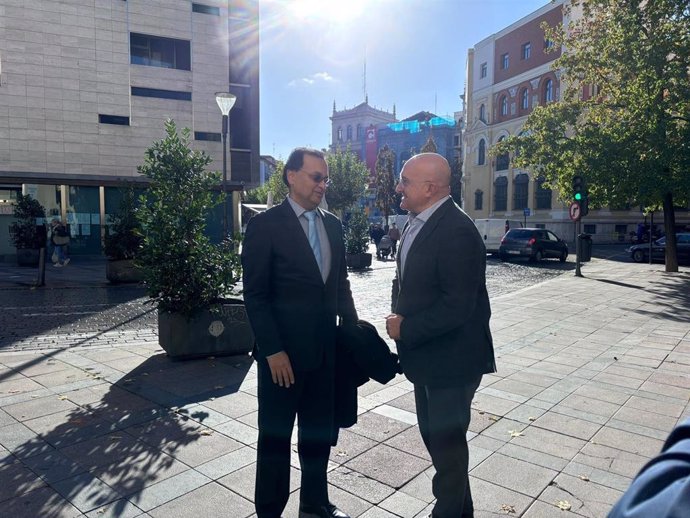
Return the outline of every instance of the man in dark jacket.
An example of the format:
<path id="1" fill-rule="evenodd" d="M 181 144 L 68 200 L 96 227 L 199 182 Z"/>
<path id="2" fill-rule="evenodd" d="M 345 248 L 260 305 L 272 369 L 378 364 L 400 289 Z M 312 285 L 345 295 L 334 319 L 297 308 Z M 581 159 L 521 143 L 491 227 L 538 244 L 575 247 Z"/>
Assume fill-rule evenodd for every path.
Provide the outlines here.
<path id="1" fill-rule="evenodd" d="M 242 253 L 245 305 L 256 339 L 254 355 L 258 363 L 259 437 L 258 441 L 255 504 L 258 518 L 279 518 L 289 498 L 290 464 L 290 438 L 296 415 L 298 416 L 298 449 L 302 473 L 299 518 L 349 518 L 329 501 L 326 474 L 333 425 L 335 344 L 337 317 L 342 317 L 345 321 L 356 322 L 357 317 L 347 276 L 341 223 L 335 216 L 318 208 L 329 182 L 328 168 L 322 152 L 299 147 L 292 152 L 285 165 L 282 178 L 289 188 L 289 197 L 282 203 L 252 218 L 248 223 Z"/>
<path id="2" fill-rule="evenodd" d="M 435 153 L 422 153 L 405 162 L 396 191 L 402 194 L 401 208 L 408 210 L 410 218 L 403 232 L 397 258 L 397 274 L 393 284 L 392 313 L 386 320 L 388 335 L 395 340 L 403 372 L 414 385 L 417 416 L 421 434 L 436 470 L 432 487 L 436 501 L 432 518 L 464 518 L 473 516 L 473 507 L 468 478 L 468 449 L 466 435 L 470 421 L 470 405 L 483 374 L 496 371 L 489 321 L 491 312 L 485 282 L 486 252 L 481 237 L 471 219 L 450 198 L 450 166 L 443 157 Z"/>

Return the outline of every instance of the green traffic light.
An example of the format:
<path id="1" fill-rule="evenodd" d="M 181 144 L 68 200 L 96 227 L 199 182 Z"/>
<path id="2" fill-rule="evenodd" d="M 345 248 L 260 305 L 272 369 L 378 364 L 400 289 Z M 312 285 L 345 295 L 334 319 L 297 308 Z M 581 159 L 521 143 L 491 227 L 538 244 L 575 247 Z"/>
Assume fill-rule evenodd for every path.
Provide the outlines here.
<path id="1" fill-rule="evenodd" d="M 574 194 L 574 199 L 577 201 L 581 201 L 582 199 L 582 193 L 578 193 L 580 192 Z"/>

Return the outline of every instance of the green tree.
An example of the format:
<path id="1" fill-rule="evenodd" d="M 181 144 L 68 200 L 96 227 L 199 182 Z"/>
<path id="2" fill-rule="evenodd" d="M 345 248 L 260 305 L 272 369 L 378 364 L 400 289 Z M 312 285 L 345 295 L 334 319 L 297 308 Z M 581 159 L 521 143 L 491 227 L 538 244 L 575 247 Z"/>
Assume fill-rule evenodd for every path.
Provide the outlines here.
<path id="1" fill-rule="evenodd" d="M 38 227 L 41 226 L 45 227 L 45 222 L 40 220 L 44 220 L 46 216 L 45 210 L 39 201 L 33 198 L 29 194 L 25 195 L 18 193 L 16 203 L 13 210 L 13 216 L 16 221 L 12 222 L 9 227 L 10 241 L 17 249 L 39 249 L 46 246 L 44 233 L 38 231 Z"/>
<path id="2" fill-rule="evenodd" d="M 663 208 L 667 240 L 666 255 L 666 271 L 678 271 L 676 251 L 674 204 L 687 205 L 690 194 L 690 7 L 686 0 L 572 0 L 573 8 L 583 11 L 568 27 L 544 28 L 555 49 L 565 47 L 563 55 L 555 61 L 554 68 L 560 70 L 563 89 L 562 101 L 537 108 L 529 115 L 522 135 L 512 137 L 492 150 L 492 155 L 508 151 L 518 152 L 513 161 L 517 167 L 529 167 L 545 178 L 549 186 L 558 190 L 562 200 L 568 199 L 572 177 L 578 173 L 586 178 L 592 204 L 616 206 L 632 203 L 651 209 Z M 591 97 L 581 95 L 584 91 L 593 92 Z"/>
<path id="3" fill-rule="evenodd" d="M 375 170 L 376 176 L 376 195 L 375 202 L 376 206 L 384 215 L 384 220 L 387 224 L 388 217 L 392 212 L 395 205 L 397 197 L 395 192 L 396 184 L 394 169 L 394 154 L 386 145 L 378 151 Z"/>
<path id="4" fill-rule="evenodd" d="M 243 198 L 246 203 L 266 204 L 269 192 L 271 191 L 274 205 L 280 203 L 288 196 L 288 188 L 283 181 L 282 177 L 284 165 L 283 161 L 277 161 L 275 171 L 264 184 L 247 192 Z"/>
<path id="5" fill-rule="evenodd" d="M 326 198 L 329 209 L 341 215 L 344 210 L 352 206 L 359 198 L 363 196 L 368 185 L 369 171 L 366 166 L 349 148 L 344 151 L 339 150 L 326 156 L 331 182 L 326 194 Z"/>

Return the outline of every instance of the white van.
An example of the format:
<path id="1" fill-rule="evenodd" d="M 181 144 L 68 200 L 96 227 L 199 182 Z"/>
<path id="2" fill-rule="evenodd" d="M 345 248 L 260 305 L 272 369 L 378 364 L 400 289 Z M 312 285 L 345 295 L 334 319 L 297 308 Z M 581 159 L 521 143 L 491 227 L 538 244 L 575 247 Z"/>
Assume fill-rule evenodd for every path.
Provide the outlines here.
<path id="1" fill-rule="evenodd" d="M 487 253 L 496 254 L 498 253 L 501 240 L 510 228 L 522 228 L 523 226 L 519 220 L 493 219 L 476 219 L 474 222 L 480 233 L 484 241 Z"/>

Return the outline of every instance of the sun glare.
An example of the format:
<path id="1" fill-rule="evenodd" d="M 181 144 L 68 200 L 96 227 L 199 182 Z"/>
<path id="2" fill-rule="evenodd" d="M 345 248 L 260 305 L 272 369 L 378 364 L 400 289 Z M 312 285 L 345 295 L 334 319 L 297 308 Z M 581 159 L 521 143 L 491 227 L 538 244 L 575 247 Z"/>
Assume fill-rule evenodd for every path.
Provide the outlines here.
<path id="1" fill-rule="evenodd" d="M 303 19 L 316 19 L 327 20 L 331 22 L 341 22 L 348 21 L 357 17 L 363 11 L 365 0 L 292 0 L 287 3 L 291 10 L 296 17 Z"/>

